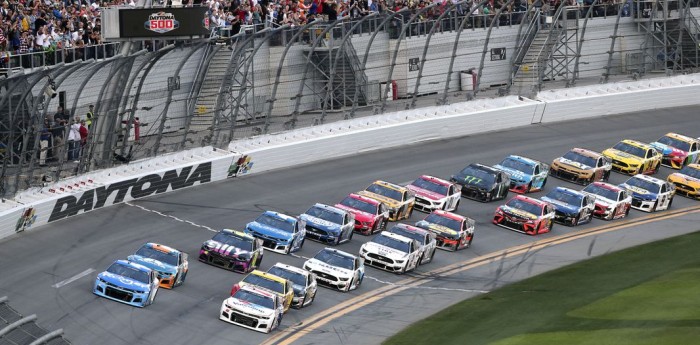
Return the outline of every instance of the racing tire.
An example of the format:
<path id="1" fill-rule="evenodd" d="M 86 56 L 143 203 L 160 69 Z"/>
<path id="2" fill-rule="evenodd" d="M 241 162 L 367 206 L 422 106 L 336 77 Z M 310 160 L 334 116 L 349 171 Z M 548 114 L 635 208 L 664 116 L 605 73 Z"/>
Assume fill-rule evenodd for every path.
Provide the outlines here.
<path id="1" fill-rule="evenodd" d="M 406 219 L 409 219 L 412 215 L 414 208 L 414 206 L 409 206 L 411 205 L 407 206 L 407 212 Z"/>
<path id="2" fill-rule="evenodd" d="M 352 290 L 353 290 L 353 285 L 355 285 L 355 277 L 353 277 L 353 278 L 347 286 L 346 289 L 343 290 L 343 292 L 348 292 Z"/>
<path id="3" fill-rule="evenodd" d="M 611 214 L 603 219 L 607 221 L 613 220 L 615 215 L 617 212 L 617 207 L 610 213 Z"/>
<path id="4" fill-rule="evenodd" d="M 301 242 L 297 251 L 300 251 L 302 249 L 305 242 L 305 238 L 303 238 Z"/>
<path id="5" fill-rule="evenodd" d="M 419 267 L 417 266 L 420 266 L 424 257 L 422 254 L 417 261 L 415 266 L 413 268 L 412 267 L 410 271 L 413 271 Z"/>
<path id="6" fill-rule="evenodd" d="M 606 171 L 603 176 L 603 181 L 608 182 L 610 177 L 611 171 Z"/>
<path id="7" fill-rule="evenodd" d="M 452 212 L 456 212 L 458 210 L 461 198 L 460 200 L 458 200 L 453 209 Z"/>
<path id="8" fill-rule="evenodd" d="M 339 235 L 332 243 L 333 246 L 336 246 L 340 244 L 341 238 L 343 236 Z"/>
<path id="9" fill-rule="evenodd" d="M 572 221 L 572 226 L 577 226 L 579 224 L 580 220 L 580 212 L 575 218 L 573 222 Z"/>
<path id="10" fill-rule="evenodd" d="M 351 228 L 350 233 L 348 237 L 348 240 L 346 241 L 350 242 L 352 239 L 354 234 L 354 230 L 352 229 Z"/>
<path id="11" fill-rule="evenodd" d="M 545 177 L 540 188 L 540 190 L 544 190 L 544 188 L 547 182 L 547 177 Z"/>
<path id="12" fill-rule="evenodd" d="M 587 223 L 591 223 L 593 220 L 593 213 L 592 210 L 590 214 L 589 214 Z"/>
<path id="13" fill-rule="evenodd" d="M 656 212 L 658 207 L 658 199 L 657 199 L 652 207 L 653 208 L 649 211 L 652 212 Z"/>
<path id="14" fill-rule="evenodd" d="M 284 255 L 287 255 L 291 253 L 292 245 L 291 243 L 287 248 L 284 253 Z"/>
<path id="15" fill-rule="evenodd" d="M 380 230 L 380 225 L 381 227 L 380 221 L 375 221 L 375 222 L 372 227 L 369 231 L 368 235 L 370 235 L 374 234 Z"/>
<path id="16" fill-rule="evenodd" d="M 388 218 L 384 218 L 381 223 L 380 231 L 386 231 L 388 226 Z"/>
<path id="17" fill-rule="evenodd" d="M 627 217 L 629 215 L 631 207 L 628 207 L 625 212 L 625 217 Z"/>
<path id="18" fill-rule="evenodd" d="M 657 174 L 659 172 L 661 164 L 659 164 L 661 163 L 657 164 L 655 168 L 653 169 L 651 174 Z"/>
<path id="19" fill-rule="evenodd" d="M 474 234 L 473 233 L 468 243 L 467 242 L 467 246 L 464 248 L 470 248 L 474 238 Z"/>
<path id="20" fill-rule="evenodd" d="M 305 300 L 304 303 L 303 305 L 302 303 L 302 307 L 308 306 L 312 305 L 315 299 L 316 295 L 316 293 L 315 292 L 308 301 L 308 304 Z"/>
<path id="21" fill-rule="evenodd" d="M 435 253 L 437 250 L 437 248 L 434 248 L 432 252 L 429 259 L 429 262 L 432 263 L 435 255 Z"/>
<path id="22" fill-rule="evenodd" d="M 174 279 L 174 284 L 173 282 L 172 288 L 174 288 L 183 284 L 182 283 L 180 276 L 181 276 L 180 272 L 178 272 Z"/>
<path id="23" fill-rule="evenodd" d="M 400 271 L 399 270 L 398 274 L 405 274 L 407 271 L 406 265 L 404 265 Z"/>
<path id="24" fill-rule="evenodd" d="M 532 187 L 532 182 L 530 182 L 529 184 L 528 182 L 527 189 L 523 194 L 529 193 L 531 191 Z"/>
<path id="25" fill-rule="evenodd" d="M 263 255 L 260 255 L 258 259 L 256 261 L 255 265 L 250 265 L 252 266 L 256 269 L 258 269 L 260 266 L 263 259 Z"/>
<path id="26" fill-rule="evenodd" d="M 157 287 L 152 298 L 149 298 L 148 302 L 143 307 L 148 306 L 153 304 L 157 296 L 158 292 L 159 289 Z"/>
<path id="27" fill-rule="evenodd" d="M 673 201 L 673 197 L 671 197 L 668 204 L 666 209 L 670 209 L 672 205 Z"/>

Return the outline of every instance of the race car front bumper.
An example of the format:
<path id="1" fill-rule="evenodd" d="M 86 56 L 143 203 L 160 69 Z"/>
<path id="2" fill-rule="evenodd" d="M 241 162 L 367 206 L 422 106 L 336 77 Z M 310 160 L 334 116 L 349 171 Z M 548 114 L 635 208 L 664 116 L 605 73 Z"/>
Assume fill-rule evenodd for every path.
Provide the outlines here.
<path id="1" fill-rule="evenodd" d="M 393 260 L 389 258 L 375 253 L 365 252 L 361 252 L 360 255 L 365 260 L 365 264 L 387 271 L 392 272 L 399 272 L 405 269 L 407 262 L 406 260 Z"/>
<path id="2" fill-rule="evenodd" d="M 306 267 L 304 268 L 308 270 L 316 275 L 317 284 L 323 286 L 339 290 L 347 290 L 348 286 L 350 283 L 350 277 L 340 277 L 331 275 L 317 270 L 309 269 Z"/>
<path id="3" fill-rule="evenodd" d="M 590 175 L 584 176 L 583 174 L 576 172 L 567 170 L 563 168 L 555 169 L 550 167 L 549 175 L 564 180 L 574 183 L 585 185 L 589 181 L 591 177 Z"/>
<path id="4" fill-rule="evenodd" d="M 508 219 L 505 215 L 496 214 L 493 220 L 493 224 L 514 231 L 522 233 L 529 235 L 534 235 L 538 234 L 536 228 L 537 230 L 537 222 L 515 220 L 513 219 Z"/>
<path id="5" fill-rule="evenodd" d="M 631 205 L 632 208 L 645 212 L 650 212 L 654 211 L 653 209 L 656 202 L 656 200 L 644 200 L 637 198 L 633 197 Z"/>
<path id="6" fill-rule="evenodd" d="M 228 307 L 224 301 L 220 309 L 220 320 L 246 328 L 260 332 L 269 333 L 271 329 L 274 318 L 267 318 L 256 316 L 238 311 Z"/>
<path id="7" fill-rule="evenodd" d="M 612 166 L 612 170 L 621 173 L 631 175 L 635 175 L 639 168 L 639 165 L 634 165 L 630 166 L 629 164 L 613 160 Z"/>
<path id="8" fill-rule="evenodd" d="M 308 225 L 306 227 L 306 238 L 316 241 L 329 244 L 337 241 L 340 235 L 339 233 L 337 234 Z"/>
<path id="9" fill-rule="evenodd" d="M 691 186 L 685 184 L 673 182 L 676 188 L 676 193 L 685 196 L 689 198 L 700 199 L 700 191 L 697 189 Z"/>
<path id="10" fill-rule="evenodd" d="M 199 260 L 206 263 L 223 268 L 229 270 L 241 273 L 247 273 L 252 262 L 248 261 L 243 261 L 236 258 L 223 256 L 215 252 L 207 250 L 200 250 L 199 256 Z"/>
<path id="11" fill-rule="evenodd" d="M 137 307 L 145 307 L 149 297 L 149 291 L 137 291 L 125 288 L 123 288 L 107 282 L 99 278 L 97 278 L 94 285 L 93 292 L 95 295 L 126 304 Z"/>
<path id="12" fill-rule="evenodd" d="M 458 239 L 449 238 L 441 236 L 437 236 L 436 239 L 436 244 L 437 248 L 445 250 L 454 251 L 456 251 L 459 247 L 460 241 L 462 240 Z"/>
<path id="13" fill-rule="evenodd" d="M 444 200 L 436 202 L 431 202 L 431 201 L 418 196 L 416 196 L 414 209 L 426 213 L 430 213 L 435 210 L 439 210 L 443 208 L 444 204 Z"/>
<path id="14" fill-rule="evenodd" d="M 570 226 L 575 226 L 576 224 L 576 215 L 574 214 L 567 214 L 560 212 L 555 212 L 555 216 L 554 220 L 559 223 Z"/>

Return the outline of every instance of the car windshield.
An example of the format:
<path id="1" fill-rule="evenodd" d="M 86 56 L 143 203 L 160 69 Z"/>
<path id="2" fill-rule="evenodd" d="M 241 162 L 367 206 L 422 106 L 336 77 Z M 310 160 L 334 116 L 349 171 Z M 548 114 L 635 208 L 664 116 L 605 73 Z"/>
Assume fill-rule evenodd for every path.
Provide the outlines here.
<path id="1" fill-rule="evenodd" d="M 173 251 L 169 252 L 163 252 L 146 246 L 142 246 L 135 254 L 137 255 L 153 259 L 172 266 L 178 266 L 178 257 L 177 253 Z"/>
<path id="2" fill-rule="evenodd" d="M 306 277 L 302 274 L 276 266 L 272 266 L 268 271 L 268 273 L 275 275 L 282 278 L 287 279 L 291 281 L 297 285 L 306 286 Z"/>
<path id="3" fill-rule="evenodd" d="M 107 272 L 117 275 L 129 278 L 136 281 L 146 284 L 150 283 L 149 275 L 148 273 L 129 266 L 114 262 L 107 270 Z"/>
<path id="4" fill-rule="evenodd" d="M 461 221 L 442 216 L 438 215 L 439 214 L 432 213 L 425 218 L 425 222 L 441 225 L 457 231 L 461 230 Z"/>
<path id="5" fill-rule="evenodd" d="M 411 185 L 430 191 L 443 195 L 447 195 L 448 191 L 448 186 L 444 185 L 431 181 L 421 178 L 419 178 L 412 182 Z"/>
<path id="6" fill-rule="evenodd" d="M 529 213 L 540 216 L 542 212 L 542 206 L 521 200 L 521 199 L 514 198 L 507 202 L 506 205 L 513 208 L 522 210 Z"/>
<path id="7" fill-rule="evenodd" d="M 626 185 L 637 187 L 649 191 L 647 192 L 658 194 L 660 191 L 660 186 L 652 182 L 641 179 L 639 178 L 633 177 L 624 183 L 628 184 Z"/>
<path id="8" fill-rule="evenodd" d="M 348 196 L 340 202 L 340 204 L 354 209 L 360 210 L 360 211 L 372 214 L 377 214 L 378 205 L 374 205 L 368 202 L 359 199 L 353 198 Z"/>
<path id="9" fill-rule="evenodd" d="M 350 270 L 354 270 L 354 258 L 343 255 L 327 250 L 321 250 L 314 258 L 330 265 L 339 267 Z"/>
<path id="10" fill-rule="evenodd" d="M 657 140 L 657 142 L 658 142 L 674 148 L 682 150 L 687 152 L 690 151 L 690 143 L 674 138 L 668 136 L 664 136 Z"/>
<path id="11" fill-rule="evenodd" d="M 265 214 L 264 214 L 260 216 L 255 220 L 258 223 L 269 226 L 273 228 L 279 229 L 289 233 L 294 233 L 294 224 L 286 221 L 282 219 L 278 218 Z"/>
<path id="12" fill-rule="evenodd" d="M 390 229 L 391 234 L 392 233 L 393 233 L 416 240 L 420 243 L 423 243 L 425 240 L 424 235 L 418 232 L 414 231 L 409 231 L 404 228 L 396 226 L 395 226 Z"/>
<path id="13" fill-rule="evenodd" d="M 596 161 L 594 158 L 586 156 L 574 151 L 569 151 L 562 157 L 571 161 L 572 161 L 580 163 L 590 167 L 595 167 L 596 165 Z"/>
<path id="14" fill-rule="evenodd" d="M 520 171 L 527 174 L 533 174 L 534 172 L 534 166 L 528 164 L 524 162 L 519 161 L 515 159 L 509 158 L 505 158 L 500 164 L 501 166 L 519 171 Z"/>
<path id="15" fill-rule="evenodd" d="M 635 146 L 633 146 L 623 142 L 618 142 L 613 148 L 619 151 L 625 152 L 634 156 L 641 157 L 639 158 L 644 158 L 647 151 L 643 149 Z"/>
<path id="16" fill-rule="evenodd" d="M 583 191 L 600 196 L 607 199 L 611 200 L 616 201 L 618 197 L 618 192 L 610 189 L 599 186 L 594 184 L 590 184 L 583 189 Z"/>
<path id="17" fill-rule="evenodd" d="M 223 232 L 220 232 L 213 237 L 212 240 L 238 248 L 242 250 L 249 251 L 253 251 L 253 240 L 251 239 L 244 238 L 240 236 Z"/>
<path id="18" fill-rule="evenodd" d="M 494 174 L 478 168 L 474 166 L 470 165 L 460 171 L 460 175 L 465 177 L 464 180 L 467 184 L 479 186 L 490 186 L 494 184 L 495 180 L 495 176 Z"/>
<path id="19" fill-rule="evenodd" d="M 405 253 L 410 253 L 410 244 L 387 236 L 379 235 L 374 238 L 371 242 L 398 250 Z"/>
<path id="20" fill-rule="evenodd" d="M 249 284 L 261 287 L 280 294 L 285 294 L 285 288 L 283 283 L 254 274 L 248 274 L 242 281 Z"/>
<path id="21" fill-rule="evenodd" d="M 557 200 L 569 205 L 573 205 L 580 206 L 582 203 L 582 196 L 577 195 L 565 192 L 555 189 L 546 195 L 549 199 Z"/>
<path id="22" fill-rule="evenodd" d="M 318 207 L 314 206 L 307 210 L 306 214 L 311 216 L 325 220 L 337 224 L 343 224 L 343 215 Z"/>
<path id="23" fill-rule="evenodd" d="M 399 191 L 377 184 L 373 184 L 366 188 L 367 191 L 393 199 L 395 200 L 402 201 L 402 193 Z"/>
<path id="24" fill-rule="evenodd" d="M 274 301 L 272 298 L 254 293 L 244 290 L 239 290 L 232 296 L 239 300 L 244 301 L 266 308 L 270 309 L 274 309 Z"/>
<path id="25" fill-rule="evenodd" d="M 696 169 L 688 166 L 684 166 L 680 171 L 680 173 L 694 178 L 700 179 L 700 169 Z"/>

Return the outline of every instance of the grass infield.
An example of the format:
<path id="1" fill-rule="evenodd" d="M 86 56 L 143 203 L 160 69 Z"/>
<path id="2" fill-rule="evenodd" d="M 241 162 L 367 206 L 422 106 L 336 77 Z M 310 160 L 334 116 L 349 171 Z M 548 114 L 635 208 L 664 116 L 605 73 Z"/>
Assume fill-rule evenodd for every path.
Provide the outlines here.
<path id="1" fill-rule="evenodd" d="M 408 327 L 386 341 L 385 345 L 408 344 L 436 344 L 555 345 L 648 345 L 700 344 L 700 232 L 628 249 L 561 268 L 502 288 L 476 298 L 460 302 Z"/>

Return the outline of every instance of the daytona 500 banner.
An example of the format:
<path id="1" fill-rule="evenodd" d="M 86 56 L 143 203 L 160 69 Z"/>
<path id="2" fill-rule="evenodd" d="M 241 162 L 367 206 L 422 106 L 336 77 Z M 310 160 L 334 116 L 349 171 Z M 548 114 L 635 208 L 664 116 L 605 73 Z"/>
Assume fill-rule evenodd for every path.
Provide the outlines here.
<path id="1" fill-rule="evenodd" d="M 119 33 L 120 37 L 129 38 L 156 38 L 165 36 L 174 37 L 206 36 L 209 32 L 209 20 L 207 16 L 208 7 L 194 7 L 190 8 L 134 9 L 119 9 Z"/>

